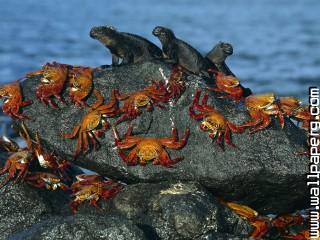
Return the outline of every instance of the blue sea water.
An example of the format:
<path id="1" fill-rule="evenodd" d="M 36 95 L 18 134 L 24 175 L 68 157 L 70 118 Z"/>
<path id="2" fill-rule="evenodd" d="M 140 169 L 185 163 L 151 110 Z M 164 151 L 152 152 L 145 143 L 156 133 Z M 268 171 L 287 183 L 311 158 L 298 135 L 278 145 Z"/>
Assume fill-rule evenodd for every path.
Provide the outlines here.
<path id="1" fill-rule="evenodd" d="M 159 0 L 115 1 L 97 0 L 93 1 L 85 0 L 22 0 L 0 0 L 0 82 L 2 83 L 17 79 L 29 71 L 39 68 L 43 63 L 54 60 L 65 63 L 95 66 L 111 63 L 111 57 L 108 51 L 98 42 L 90 38 L 88 34 L 92 26 L 103 25 L 113 25 L 121 31 L 132 32 L 144 36 L 159 45 L 158 41 L 151 33 L 153 28 L 157 25 L 163 25 L 172 28 L 178 37 L 185 40 L 205 54 L 220 40 L 232 43 L 234 47 L 234 55 L 228 59 L 228 63 L 233 72 L 239 77 L 244 85 L 251 88 L 255 92 L 267 92 L 271 91 L 281 95 L 294 95 L 306 101 L 309 86 L 313 85 L 320 86 L 320 0 L 256 0 L 200 0 L 196 1 L 188 0 Z"/>

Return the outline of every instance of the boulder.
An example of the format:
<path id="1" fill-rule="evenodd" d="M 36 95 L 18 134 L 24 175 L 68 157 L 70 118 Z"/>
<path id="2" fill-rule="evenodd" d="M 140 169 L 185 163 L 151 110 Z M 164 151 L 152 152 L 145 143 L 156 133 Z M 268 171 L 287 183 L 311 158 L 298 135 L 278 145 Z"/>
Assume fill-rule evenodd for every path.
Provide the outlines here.
<path id="1" fill-rule="evenodd" d="M 77 216 L 61 217 L 52 217 L 23 231 L 12 236 L 11 239 L 18 240 L 43 240 L 47 239 L 54 240 L 52 239 L 74 240 L 74 239 L 81 240 L 93 240 L 91 239 L 100 240 L 122 240 L 120 239 L 144 240 L 148 239 L 144 235 L 143 231 L 130 221 L 118 215 L 110 215 L 105 217 L 92 215 L 75 215 Z"/>
<path id="2" fill-rule="evenodd" d="M 61 192 L 56 192 L 40 191 L 24 184 L 14 184 L 10 183 L 0 190 L 0 233 L 1 231 L 0 239 L 8 239 L 9 236 L 42 221 L 43 220 L 54 214 L 63 214 L 67 215 L 72 213 L 67 207 L 67 197 Z M 0 176 L 0 182 L 4 181 L 4 176 Z"/>
<path id="3" fill-rule="evenodd" d="M 163 182 L 159 183 L 144 183 L 128 185 L 111 201 L 107 202 L 101 201 L 100 204 L 102 211 L 95 208 L 88 208 L 88 205 L 82 205 L 79 209 L 79 214 L 88 214 L 109 215 L 111 211 L 122 215 L 136 223 L 147 235 L 151 239 L 161 239 L 165 240 L 172 239 L 195 239 L 210 232 L 230 233 L 240 236 L 248 236 L 252 230 L 251 225 L 246 221 L 242 219 L 230 209 L 221 204 L 206 190 L 200 184 L 193 182 Z"/>
<path id="4" fill-rule="evenodd" d="M 174 124 L 181 135 L 187 126 L 192 130 L 188 143 L 181 151 L 169 151 L 172 157 L 182 156 L 186 158 L 171 168 L 150 165 L 144 166 L 127 166 L 119 157 L 114 145 L 112 131 L 108 131 L 104 138 L 100 139 L 101 148 L 80 156 L 73 162 L 77 165 L 110 177 L 121 180 L 127 183 L 150 182 L 159 182 L 169 180 L 198 181 L 215 195 L 231 201 L 237 201 L 255 208 L 261 213 L 275 213 L 288 212 L 307 206 L 307 188 L 305 182 L 305 176 L 308 166 L 307 158 L 303 156 L 295 156 L 295 151 L 304 149 L 306 137 L 303 131 L 298 128 L 287 119 L 283 130 L 275 120 L 269 128 L 252 135 L 247 132 L 240 134 L 232 134 L 232 140 L 239 148 L 234 148 L 227 145 L 224 152 L 203 132 L 198 127 L 199 123 L 188 116 L 188 108 L 191 104 L 196 88 L 206 88 L 204 81 L 197 76 L 191 75 L 187 77 L 187 88 L 185 93 L 177 102 L 167 105 L 167 110 L 155 108 L 153 112 L 145 112 L 132 122 L 134 126 L 134 134 L 159 137 L 170 136 L 171 128 Z M 28 78 L 22 85 L 26 99 L 34 99 L 34 104 L 25 108 L 25 114 L 31 116 L 33 120 L 25 122 L 32 135 L 38 130 L 48 150 L 52 150 L 71 161 L 75 150 L 77 139 L 71 140 L 62 138 L 62 133 L 70 133 L 88 110 L 71 105 L 65 89 L 63 96 L 67 101 L 67 105 L 60 104 L 60 110 L 53 109 L 36 100 L 35 91 L 39 78 Z M 120 93 L 127 93 L 143 88 L 152 80 L 163 80 L 162 71 L 167 78 L 170 74 L 171 66 L 160 62 L 146 62 L 141 64 L 136 64 L 95 71 L 94 76 L 94 86 L 100 90 L 107 101 L 113 88 L 119 89 Z M 215 95 L 211 93 L 209 101 L 230 120 L 238 124 L 248 120 L 248 116 L 243 105 L 220 99 Z M 123 123 L 118 126 L 121 136 L 127 127 L 127 123 Z M 89 104 L 94 102 L 94 96 L 90 96 L 88 100 Z M 111 124 L 115 120 L 110 118 Z"/>

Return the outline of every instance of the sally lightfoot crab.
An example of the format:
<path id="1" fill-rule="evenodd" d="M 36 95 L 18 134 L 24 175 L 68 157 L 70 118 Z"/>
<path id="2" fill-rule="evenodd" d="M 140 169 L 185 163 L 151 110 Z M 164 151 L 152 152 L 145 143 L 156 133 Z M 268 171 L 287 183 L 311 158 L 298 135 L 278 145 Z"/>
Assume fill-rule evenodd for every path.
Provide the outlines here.
<path id="1" fill-rule="evenodd" d="M 168 96 L 171 100 L 172 99 L 178 100 L 180 97 L 184 92 L 186 88 L 185 79 L 185 70 L 182 66 L 178 65 L 174 65 L 172 68 L 171 74 L 169 78 L 167 84 L 166 82 L 166 87 L 168 92 Z"/>
<path id="2" fill-rule="evenodd" d="M 101 199 L 107 200 L 116 196 L 122 189 L 122 185 L 118 183 L 111 180 L 106 180 L 102 177 L 98 175 L 83 174 L 76 176 L 77 181 L 71 185 L 72 196 L 72 201 L 70 202 L 70 206 L 73 212 L 76 213 L 79 205 L 86 201 L 90 201 L 90 205 L 92 205 L 98 208 L 97 202 Z"/>
<path id="3" fill-rule="evenodd" d="M 26 140 L 27 147 L 21 148 L 12 140 L 7 138 L 3 138 L 1 142 L 4 146 L 5 149 L 12 153 L 8 158 L 5 163 L 4 167 L 0 171 L 0 176 L 6 173 L 8 174 L 4 181 L 0 186 L 1 188 L 6 185 L 9 181 L 14 180 L 14 184 L 21 180 L 25 178 L 28 171 L 29 166 L 31 162 L 34 158 L 34 154 L 33 150 L 32 141 L 26 128 L 23 123 L 21 126 L 23 132 L 20 132 L 21 136 Z"/>
<path id="4" fill-rule="evenodd" d="M 271 116 L 275 116 L 279 118 L 281 128 L 285 127 L 284 126 L 284 115 L 281 110 L 280 105 L 273 93 L 265 93 L 267 94 L 252 95 L 248 96 L 245 100 L 245 104 L 247 108 L 249 114 L 251 119 L 247 122 L 239 126 L 244 128 L 248 127 L 252 127 L 250 130 L 250 134 L 266 128 L 271 124 Z"/>
<path id="5" fill-rule="evenodd" d="M 228 76 L 221 72 L 211 69 L 209 69 L 208 72 L 213 72 L 216 80 L 215 83 L 216 86 L 214 88 L 210 88 L 211 91 L 213 91 L 226 94 L 226 95 L 219 97 L 222 98 L 228 98 L 238 102 L 242 99 L 243 99 L 244 91 L 241 85 L 240 86 L 240 82 L 235 76 L 229 75 Z"/>
<path id="6" fill-rule="evenodd" d="M 64 103 L 64 101 L 60 95 L 62 91 L 68 76 L 68 71 L 69 65 L 57 63 L 56 61 L 52 63 L 48 63 L 44 65 L 42 69 L 34 72 L 28 73 L 27 77 L 42 75 L 40 79 L 40 83 L 36 90 L 36 95 L 39 100 L 43 102 L 47 105 L 50 104 L 54 108 L 58 108 L 58 105 L 53 101 L 52 97 L 57 98 L 60 102 Z"/>
<path id="7" fill-rule="evenodd" d="M 179 141 L 177 129 L 173 127 L 171 137 L 155 138 L 150 137 L 132 136 L 133 125 L 130 125 L 123 139 L 120 139 L 119 133 L 115 127 L 113 129 L 115 140 L 115 144 L 118 149 L 120 156 L 125 163 L 129 166 L 139 165 L 145 166 L 148 161 L 152 161 L 152 165 L 161 165 L 165 167 L 171 167 L 178 162 L 184 159 L 184 157 L 179 157 L 172 160 L 165 148 L 178 150 L 183 148 L 186 144 L 191 130 L 187 127 L 183 136 Z M 127 156 L 123 151 L 124 150 L 131 149 L 130 153 Z"/>
<path id="8" fill-rule="evenodd" d="M 59 189 L 66 191 L 70 190 L 69 189 L 69 187 L 65 184 L 62 181 L 59 177 L 53 174 L 44 172 L 28 172 L 28 173 L 25 177 L 25 182 L 37 188 L 42 188 L 53 191 Z"/>
<path id="9" fill-rule="evenodd" d="M 206 93 L 203 98 L 201 104 L 199 102 L 201 94 L 201 90 L 197 90 L 194 97 L 192 104 L 189 108 L 189 113 L 191 117 L 196 120 L 202 120 L 200 125 L 200 129 L 204 131 L 209 133 L 209 137 L 214 140 L 216 140 L 216 143 L 224 150 L 224 143 L 223 145 L 224 140 L 229 145 L 236 147 L 231 140 L 231 132 L 238 133 L 243 132 L 243 129 L 238 127 L 234 124 L 229 121 L 220 113 L 213 107 L 208 105 L 207 103 L 209 95 Z M 200 113 L 196 113 L 197 110 Z"/>
<path id="10" fill-rule="evenodd" d="M 124 121 L 134 119 L 142 113 L 142 108 L 146 108 L 147 111 L 152 111 L 154 106 L 161 107 L 159 108 L 164 108 L 161 103 L 167 102 L 169 98 L 167 90 L 166 90 L 163 82 L 157 82 L 153 81 L 151 85 L 146 87 L 142 90 L 122 95 L 119 94 L 118 90 L 115 90 L 117 99 L 124 102 L 122 107 L 121 107 L 120 111 L 123 115 L 116 121 L 116 125 Z"/>
<path id="11" fill-rule="evenodd" d="M 85 101 L 85 100 L 91 91 L 93 87 L 93 79 L 92 75 L 93 71 L 93 68 L 87 67 L 72 67 L 74 68 L 70 69 L 68 74 L 69 78 L 69 84 L 70 88 L 69 92 L 69 96 L 76 106 L 88 107 L 88 105 Z"/>
<path id="12" fill-rule="evenodd" d="M 74 138 L 78 135 L 77 149 L 76 147 L 75 158 L 82 152 L 86 152 L 90 149 L 89 139 L 96 150 L 100 145 L 97 139 L 101 137 L 105 131 L 109 129 L 110 125 L 107 121 L 106 118 L 110 117 L 114 117 L 118 115 L 119 111 L 115 94 L 113 90 L 110 100 L 109 104 L 103 104 L 104 99 L 98 90 L 95 90 L 94 92 L 97 98 L 96 102 L 90 107 L 90 109 L 82 119 L 80 123 L 76 125 L 76 126 L 71 133 L 65 134 L 62 136 L 65 138 Z"/>
<path id="13" fill-rule="evenodd" d="M 19 81 L 14 81 L 13 83 L 5 84 L 7 85 L 0 86 L 0 98 L 4 98 L 5 99 L 4 103 L 2 107 L 4 113 L 14 118 L 21 119 L 30 119 L 29 117 L 19 113 L 20 109 L 21 108 L 29 105 L 32 104 L 32 100 L 23 101 L 23 99 L 22 95 Z"/>
<path id="14" fill-rule="evenodd" d="M 309 110 L 309 106 L 305 105 L 302 105 L 301 101 L 294 97 L 290 96 L 288 97 L 280 97 L 279 100 L 280 108 L 281 110 L 286 116 L 295 120 L 302 123 L 301 127 L 304 129 L 309 129 L 309 123 L 311 120 L 315 120 L 315 116 L 311 115 L 310 111 Z"/>

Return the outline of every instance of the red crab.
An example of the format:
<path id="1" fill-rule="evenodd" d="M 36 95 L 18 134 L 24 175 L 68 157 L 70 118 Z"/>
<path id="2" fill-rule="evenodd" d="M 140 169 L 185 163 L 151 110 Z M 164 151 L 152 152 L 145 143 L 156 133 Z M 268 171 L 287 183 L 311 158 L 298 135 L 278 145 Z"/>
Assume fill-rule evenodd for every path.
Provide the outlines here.
<path id="1" fill-rule="evenodd" d="M 258 213 L 250 207 L 231 202 L 222 202 L 225 204 L 243 218 L 249 221 L 250 223 L 254 228 L 254 229 L 250 235 L 253 239 L 260 239 L 268 233 L 269 227 L 268 219 L 258 215 Z"/>
<path id="2" fill-rule="evenodd" d="M 224 144 L 223 146 L 224 139 L 227 144 L 231 146 L 236 147 L 231 141 L 231 135 L 230 137 L 231 132 L 238 133 L 243 132 L 243 129 L 238 127 L 234 124 L 229 121 L 220 113 L 213 107 L 208 105 L 207 103 L 209 95 L 206 93 L 203 98 L 201 104 L 199 104 L 200 94 L 201 96 L 201 90 L 197 90 L 191 106 L 189 108 L 189 113 L 192 118 L 196 120 L 202 120 L 200 125 L 200 129 L 206 132 L 209 132 L 209 137 L 214 140 L 216 139 L 216 143 L 224 150 Z M 199 113 L 194 112 L 199 110 Z"/>
<path id="3" fill-rule="evenodd" d="M 90 109 L 82 119 L 80 123 L 76 125 L 76 126 L 71 133 L 65 134 L 62 136 L 65 138 L 74 138 L 78 135 L 77 149 L 76 147 L 75 158 L 82 152 L 87 152 L 90 148 L 89 143 L 89 139 L 96 150 L 99 146 L 99 143 L 97 139 L 101 137 L 105 131 L 109 129 L 110 125 L 107 121 L 106 118 L 110 117 L 114 117 L 118 115 L 119 111 L 115 94 L 113 90 L 110 100 L 108 104 L 103 105 L 104 100 L 98 90 L 93 90 L 97 98 L 96 102 L 90 107 Z"/>
<path id="4" fill-rule="evenodd" d="M 18 145 L 8 138 L 4 138 L 4 141 L 8 143 L 5 144 L 5 148 L 10 150 L 10 152 L 13 152 L 8 158 L 5 163 L 4 167 L 0 171 L 0 176 L 8 172 L 8 175 L 4 181 L 0 186 L 0 189 L 8 183 L 9 181 L 14 180 L 14 183 L 24 179 L 28 171 L 29 166 L 34 157 L 34 154 L 32 145 L 32 141 L 26 128 L 23 122 L 21 126 L 24 133 L 20 133 L 27 143 L 27 147 L 23 148 L 17 147 Z"/>
<path id="5" fill-rule="evenodd" d="M 174 65 L 170 76 L 166 85 L 167 89 L 169 95 L 167 96 L 171 99 L 176 99 L 177 101 L 184 92 L 186 88 L 185 81 L 184 82 L 185 75 L 185 71 L 183 67 L 179 65 Z"/>
<path id="6" fill-rule="evenodd" d="M 85 101 L 85 100 L 91 91 L 93 87 L 93 79 L 92 75 L 93 71 L 93 68 L 87 67 L 73 67 L 73 68 L 69 70 L 69 87 L 70 85 L 69 95 L 71 99 L 75 104 L 75 105 L 84 107 L 85 105 L 87 108 L 88 104 Z"/>
<path id="7" fill-rule="evenodd" d="M 40 134 L 36 133 L 36 144 L 34 148 L 34 151 L 37 158 L 40 166 L 43 168 L 52 170 L 55 174 L 57 174 L 62 178 L 65 180 L 70 180 L 69 176 L 68 178 L 67 170 L 70 169 L 71 165 L 67 160 L 60 160 L 53 152 L 49 154 L 50 153 L 45 152 L 42 146 L 39 135 Z"/>
<path id="8" fill-rule="evenodd" d="M 59 189 L 66 191 L 70 190 L 69 189 L 69 187 L 62 182 L 60 178 L 55 175 L 50 173 L 40 172 L 28 172 L 24 179 L 26 183 L 27 183 L 37 188 L 44 188 L 48 190 L 54 190 L 52 191 Z"/>
<path id="9" fill-rule="evenodd" d="M 5 98 L 4 104 L 3 104 L 2 108 L 4 113 L 12 117 L 19 119 L 29 119 L 31 118 L 20 113 L 19 112 L 21 107 L 24 107 L 32 104 L 32 100 L 24 101 L 22 95 L 19 81 L 13 81 L 15 82 L 4 85 L 0 87 L 0 98 Z"/>
<path id="10" fill-rule="evenodd" d="M 215 76 L 216 82 L 215 80 L 216 87 L 214 88 L 210 88 L 210 90 L 227 94 L 228 95 L 220 97 L 221 98 L 228 98 L 238 102 L 242 99 L 243 99 L 244 92 L 239 80 L 235 77 L 230 75 L 228 76 L 221 72 L 211 69 L 209 69 L 208 72 L 213 72 Z"/>
<path id="11" fill-rule="evenodd" d="M 124 102 L 122 107 L 119 111 L 124 114 L 116 121 L 116 125 L 124 121 L 134 119 L 142 113 L 141 108 L 146 108 L 148 112 L 153 110 L 153 106 L 158 106 L 156 107 L 164 108 L 160 103 L 167 102 L 169 98 L 167 90 L 166 90 L 163 82 L 157 82 L 153 81 L 151 85 L 146 87 L 142 90 L 127 94 L 121 95 L 119 93 L 117 89 L 116 91 L 117 99 Z"/>
<path id="12" fill-rule="evenodd" d="M 311 120 L 315 120 L 315 116 L 312 116 L 309 110 L 309 106 L 305 105 L 302 105 L 301 101 L 298 99 L 294 97 L 279 97 L 280 107 L 283 113 L 287 116 L 299 122 L 303 122 L 301 127 L 305 129 L 309 129 L 309 123 Z"/>
<path id="13" fill-rule="evenodd" d="M 177 131 L 176 127 L 172 129 L 172 136 L 170 137 L 157 138 L 134 136 L 132 134 L 133 125 L 130 125 L 124 137 L 124 139 L 120 139 L 117 129 L 114 126 L 113 131 L 115 139 L 115 144 L 119 151 L 119 154 L 123 161 L 125 161 L 128 166 L 131 166 L 139 164 L 145 166 L 147 161 L 152 161 L 153 165 L 161 165 L 165 167 L 171 167 L 175 164 L 183 159 L 183 157 L 180 157 L 173 159 L 170 158 L 165 148 L 178 150 L 183 148 L 186 144 L 190 133 L 190 129 L 188 127 L 185 131 L 185 133 L 181 140 L 179 140 Z M 132 149 L 127 156 L 122 150 L 126 150 L 127 149 Z"/>
<path id="14" fill-rule="evenodd" d="M 39 100 L 43 102 L 47 105 L 50 104 L 54 108 L 58 108 L 58 106 L 51 97 L 55 97 L 63 103 L 65 102 L 60 95 L 62 91 L 68 76 L 68 71 L 69 65 L 57 63 L 58 62 L 49 63 L 45 64 L 41 70 L 29 73 L 27 77 L 37 76 L 38 75 L 42 75 L 41 80 L 40 78 L 40 83 L 36 90 L 36 95 Z"/>
<path id="15" fill-rule="evenodd" d="M 284 125 L 284 115 L 280 108 L 279 104 L 276 99 L 273 93 L 265 93 L 267 94 L 251 95 L 245 98 L 245 104 L 249 113 L 251 120 L 239 126 L 243 128 L 248 127 L 252 127 L 249 133 L 253 133 L 266 128 L 270 125 L 271 121 L 271 116 L 276 116 L 279 118 L 280 124 L 283 129 Z"/>
<path id="16" fill-rule="evenodd" d="M 97 175 L 91 175 L 83 174 L 76 176 L 77 182 L 73 183 L 71 187 L 72 195 L 73 200 L 69 203 L 73 213 L 76 213 L 79 205 L 85 201 L 90 201 L 90 205 L 100 208 L 97 204 L 100 198 L 106 200 L 115 197 L 122 189 L 122 185 L 118 183 L 111 180 L 104 180 L 101 176 Z"/>

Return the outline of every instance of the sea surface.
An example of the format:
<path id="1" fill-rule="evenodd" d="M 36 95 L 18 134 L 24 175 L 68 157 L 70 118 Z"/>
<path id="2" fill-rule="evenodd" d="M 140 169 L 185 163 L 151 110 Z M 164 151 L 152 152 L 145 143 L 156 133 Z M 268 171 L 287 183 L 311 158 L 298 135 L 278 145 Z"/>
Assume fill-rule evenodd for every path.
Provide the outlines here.
<path id="1" fill-rule="evenodd" d="M 241 79 L 243 85 L 251 88 L 255 93 L 272 91 L 280 95 L 294 95 L 307 102 L 308 86 L 320 86 L 320 0 L 314 0 L 209 0 L 138 0 L 134 1 L 80 0 L 0 0 L 0 83 L 8 82 L 22 77 L 26 72 L 38 69 L 46 62 L 55 61 L 72 64 L 95 66 L 111 63 L 111 57 L 108 51 L 98 42 L 88 37 L 91 26 L 106 25 L 114 25 L 118 30 L 139 34 L 160 45 L 159 41 L 151 34 L 153 28 L 159 24 L 173 29 L 176 35 L 198 49 L 201 53 L 205 54 L 219 41 L 224 41 L 232 43 L 234 47 L 234 55 L 228 59 L 228 63 L 233 72 Z"/>

